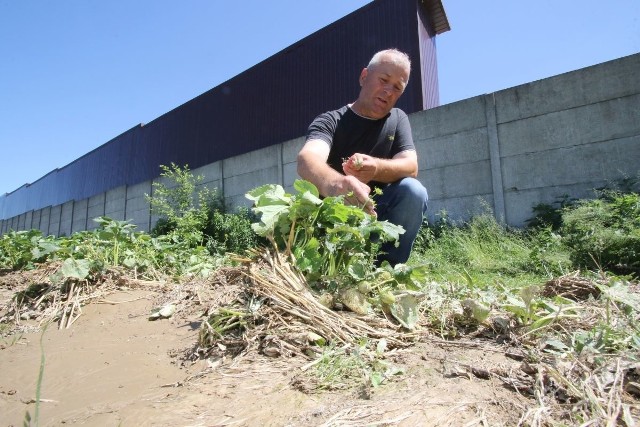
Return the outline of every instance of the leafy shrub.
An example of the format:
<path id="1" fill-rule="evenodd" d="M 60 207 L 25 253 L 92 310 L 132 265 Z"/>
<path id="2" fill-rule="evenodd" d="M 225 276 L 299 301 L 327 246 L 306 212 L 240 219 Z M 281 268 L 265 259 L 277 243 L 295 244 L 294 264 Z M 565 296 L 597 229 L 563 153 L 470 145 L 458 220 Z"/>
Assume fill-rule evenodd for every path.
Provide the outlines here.
<path id="1" fill-rule="evenodd" d="M 176 243 L 182 243 L 190 247 L 205 246 L 211 255 L 223 255 L 229 252 L 241 253 L 247 249 L 258 245 L 261 241 L 250 226 L 254 219 L 248 209 L 240 208 L 233 212 L 228 212 L 223 199 L 218 193 L 217 189 L 211 190 L 205 187 L 197 188 L 202 181 L 202 176 L 194 177 L 187 166 L 180 167 L 172 163 L 170 166 L 161 166 L 163 173 L 160 175 L 168 180 L 167 184 L 160 182 L 154 183 L 154 193 L 149 199 L 153 212 L 160 216 L 152 231 L 153 236 L 167 236 Z"/>
<path id="2" fill-rule="evenodd" d="M 562 236 L 551 226 L 530 230 L 527 234 L 529 241 L 529 246 L 531 250 L 529 256 L 531 263 L 530 271 L 536 272 L 548 277 L 559 276 L 564 274 L 568 271 L 573 269 L 572 262 L 566 249 L 563 244 Z"/>
<path id="3" fill-rule="evenodd" d="M 453 227 L 454 225 L 449 218 L 447 212 L 443 210 L 440 212 L 439 217 L 434 223 L 429 223 L 428 220 L 424 219 L 418 234 L 414 242 L 413 251 L 420 253 L 425 251 L 440 237 L 449 229 Z"/>
<path id="4" fill-rule="evenodd" d="M 220 208 L 216 209 L 214 204 L 214 208 L 210 210 L 205 230 L 205 234 L 207 237 L 207 247 L 212 254 L 217 254 L 222 255 L 228 252 L 235 253 L 241 253 L 248 249 L 265 243 L 267 241 L 259 238 L 250 225 L 255 221 L 255 218 L 247 208 L 240 208 L 232 213 L 228 213 Z"/>
<path id="5" fill-rule="evenodd" d="M 566 210 L 563 214 L 563 222 L 562 233 L 564 237 L 564 241 L 570 252 L 571 258 L 576 265 L 591 268 L 638 274 L 640 270 L 640 196 L 636 193 L 622 193 L 615 191 L 608 190 L 601 193 L 598 199 L 580 201 L 573 209 Z"/>
<path id="6" fill-rule="evenodd" d="M 36 245 L 37 240 L 42 237 L 42 233 L 38 230 L 16 231 L 13 230 L 0 237 L 0 269 L 6 269 L 17 270 L 28 267 L 32 263 L 33 257 L 32 251 Z"/>
<path id="7" fill-rule="evenodd" d="M 147 196 L 152 211 L 162 219 L 152 232 L 155 236 L 163 234 L 171 235 L 176 242 L 180 241 L 191 247 L 202 246 L 204 236 L 203 231 L 206 225 L 209 209 L 209 205 L 213 197 L 210 190 L 205 187 L 200 189 L 196 188 L 203 180 L 202 176 L 194 177 L 190 171 L 188 165 L 181 167 L 171 162 L 171 166 L 161 165 L 161 177 L 165 178 L 169 183 L 158 181 L 153 183 L 153 191 L 152 196 Z"/>
<path id="8" fill-rule="evenodd" d="M 553 204 L 540 203 L 534 206 L 533 209 L 534 216 L 526 221 L 527 226 L 533 228 L 545 228 L 549 227 L 554 231 L 559 230 L 562 224 L 562 214 L 565 209 L 573 205 L 576 201 L 567 195 L 560 196 Z"/>

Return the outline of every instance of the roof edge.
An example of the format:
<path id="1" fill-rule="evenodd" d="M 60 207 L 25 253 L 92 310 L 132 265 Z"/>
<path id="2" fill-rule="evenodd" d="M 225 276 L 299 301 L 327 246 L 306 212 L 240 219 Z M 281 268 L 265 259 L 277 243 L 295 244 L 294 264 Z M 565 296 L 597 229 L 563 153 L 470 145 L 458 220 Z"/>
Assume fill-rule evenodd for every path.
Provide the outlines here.
<path id="1" fill-rule="evenodd" d="M 441 0 L 420 0 L 427 13 L 427 16 L 434 31 L 436 35 L 446 32 L 451 30 L 448 19 Z"/>

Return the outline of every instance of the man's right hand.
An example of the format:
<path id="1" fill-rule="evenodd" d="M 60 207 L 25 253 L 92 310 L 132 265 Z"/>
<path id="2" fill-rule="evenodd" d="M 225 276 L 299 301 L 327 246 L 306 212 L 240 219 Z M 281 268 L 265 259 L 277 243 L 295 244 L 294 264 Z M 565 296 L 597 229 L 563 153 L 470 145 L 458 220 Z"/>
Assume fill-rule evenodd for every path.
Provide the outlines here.
<path id="1" fill-rule="evenodd" d="M 345 203 L 352 205 L 361 207 L 369 214 L 376 216 L 373 203 L 369 196 L 371 192 L 370 187 L 366 184 L 363 183 L 353 176 L 342 176 L 340 182 L 334 187 L 335 195 L 345 195 Z"/>
<path id="2" fill-rule="evenodd" d="M 351 205 L 360 206 L 367 212 L 372 215 L 376 215 L 372 201 L 369 197 L 371 190 L 369 186 L 361 181 L 355 176 L 346 176 L 333 169 L 326 163 L 329 155 L 330 149 L 329 145 L 323 141 L 318 139 L 307 141 L 301 150 L 298 155 L 298 161 L 297 170 L 300 177 L 314 184 L 318 189 L 321 195 L 326 196 L 345 196 L 345 202 Z"/>

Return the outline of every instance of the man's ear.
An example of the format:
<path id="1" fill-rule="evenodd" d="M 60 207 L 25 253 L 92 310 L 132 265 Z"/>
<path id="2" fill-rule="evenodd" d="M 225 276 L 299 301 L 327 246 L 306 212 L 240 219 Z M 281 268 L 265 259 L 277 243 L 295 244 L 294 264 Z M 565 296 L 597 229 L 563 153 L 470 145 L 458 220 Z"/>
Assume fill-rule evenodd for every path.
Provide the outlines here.
<path id="1" fill-rule="evenodd" d="M 359 82 L 361 87 L 363 86 L 365 80 L 368 73 L 368 72 L 367 68 L 363 68 L 363 70 L 362 70 L 359 78 Z"/>

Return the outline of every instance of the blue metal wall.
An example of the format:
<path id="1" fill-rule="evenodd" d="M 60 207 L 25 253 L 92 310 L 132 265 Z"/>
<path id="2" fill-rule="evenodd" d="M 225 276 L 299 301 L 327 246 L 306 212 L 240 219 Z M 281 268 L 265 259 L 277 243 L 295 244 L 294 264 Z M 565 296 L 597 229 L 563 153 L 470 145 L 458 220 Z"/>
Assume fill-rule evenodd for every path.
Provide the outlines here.
<path id="1" fill-rule="evenodd" d="M 427 26 L 422 3 L 418 0 L 376 0 L 300 41 L 222 84 L 206 92 L 145 125 L 136 126 L 66 166 L 50 173 L 31 184 L 0 197 L 0 219 L 6 219 L 28 211 L 62 203 L 69 200 L 80 200 L 123 185 L 130 185 L 156 178 L 160 172 L 159 166 L 174 163 L 195 168 L 223 159 L 265 147 L 304 135 L 311 120 L 318 114 L 354 101 L 359 90 L 358 76 L 374 52 L 393 46 L 408 53 L 413 61 L 411 81 L 397 105 L 409 114 L 438 104 L 435 65 L 435 34 Z M 423 18 L 418 20 L 419 10 Z"/>

